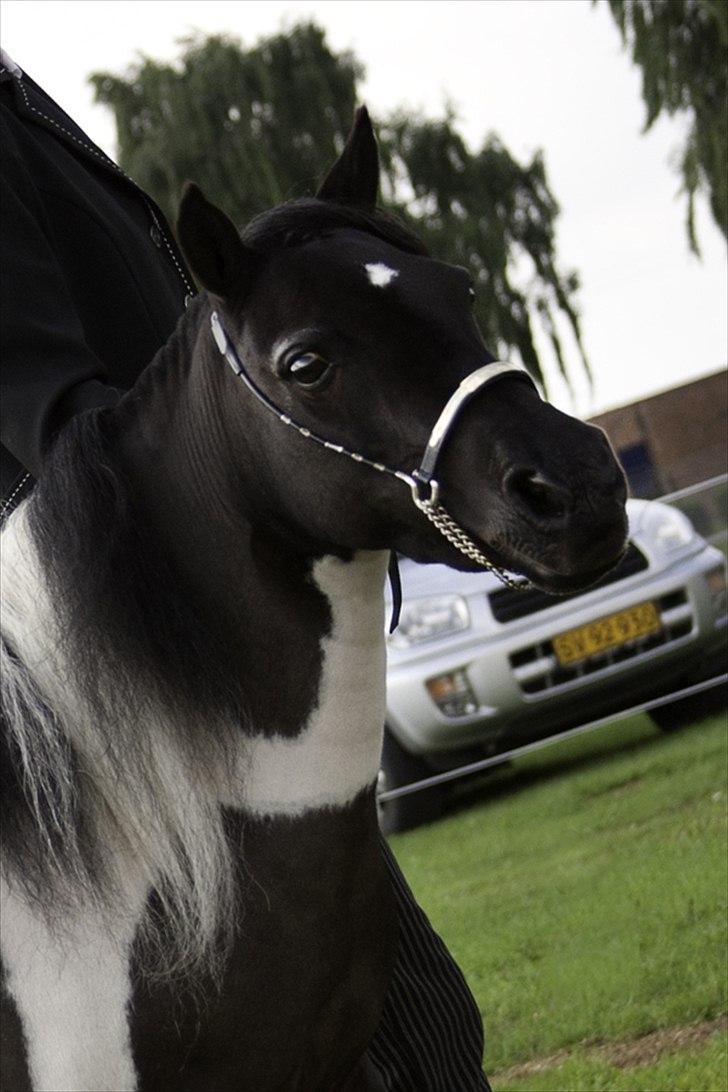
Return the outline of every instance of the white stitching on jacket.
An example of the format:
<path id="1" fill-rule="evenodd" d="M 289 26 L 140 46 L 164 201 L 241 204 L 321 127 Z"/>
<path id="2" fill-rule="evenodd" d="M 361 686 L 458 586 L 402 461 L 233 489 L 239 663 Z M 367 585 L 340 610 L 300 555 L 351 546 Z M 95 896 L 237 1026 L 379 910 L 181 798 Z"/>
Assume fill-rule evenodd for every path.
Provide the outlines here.
<path id="1" fill-rule="evenodd" d="M 26 106 L 29 110 L 45 120 L 57 128 L 69 137 L 75 142 L 89 151 L 96 157 L 101 159 L 111 166 L 131 182 L 132 181 L 114 161 L 99 149 L 83 141 L 74 134 L 51 117 L 34 107 L 30 102 L 25 88 L 21 81 L 19 85 L 25 101 Z"/>
<path id="2" fill-rule="evenodd" d="M 195 295 L 197 290 L 190 285 L 178 260 L 172 248 L 162 225 L 161 225 L 153 207 L 145 200 L 146 205 L 155 225 L 159 231 L 171 258 L 186 289 L 188 294 Z"/>
<path id="3" fill-rule="evenodd" d="M 27 108 L 34 113 L 61 131 L 72 140 L 118 172 L 137 189 L 140 189 L 127 174 L 108 156 L 99 149 L 81 139 L 54 119 L 36 108 L 30 102 L 26 90 L 22 82 L 18 81 Z M 196 291 L 187 279 L 170 243 L 166 233 L 151 205 L 145 198 L 144 202 L 152 218 L 155 225 L 160 232 L 168 252 L 188 294 L 196 295 Z"/>
<path id="4" fill-rule="evenodd" d="M 20 491 L 31 476 L 28 471 L 21 479 L 7 498 L 3 500 L 0 509 L 0 521 L 11 510 L 13 500 Z"/>

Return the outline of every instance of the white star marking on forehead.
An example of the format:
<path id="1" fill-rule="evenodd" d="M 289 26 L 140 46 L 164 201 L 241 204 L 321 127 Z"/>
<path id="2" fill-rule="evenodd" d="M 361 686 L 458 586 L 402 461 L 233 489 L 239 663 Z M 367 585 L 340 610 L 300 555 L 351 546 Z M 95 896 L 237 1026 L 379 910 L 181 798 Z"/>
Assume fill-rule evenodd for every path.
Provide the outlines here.
<path id="1" fill-rule="evenodd" d="M 385 287 L 389 285 L 391 281 L 399 275 L 399 271 L 392 268 L 381 262 L 375 263 L 368 263 L 364 266 L 371 284 L 378 287 Z"/>

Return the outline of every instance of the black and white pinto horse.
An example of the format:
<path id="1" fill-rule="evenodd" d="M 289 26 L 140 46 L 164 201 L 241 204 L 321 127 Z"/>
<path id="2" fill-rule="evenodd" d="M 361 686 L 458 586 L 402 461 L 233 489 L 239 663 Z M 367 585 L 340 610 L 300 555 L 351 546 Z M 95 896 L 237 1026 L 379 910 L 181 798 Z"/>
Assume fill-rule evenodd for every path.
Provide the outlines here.
<path id="1" fill-rule="evenodd" d="M 2 804 L 3 1089 L 207 1092 L 367 1088 L 362 1058 L 379 1020 L 396 949 L 396 917 L 378 839 L 375 793 L 385 708 L 384 585 L 391 551 L 469 571 L 488 564 L 519 571 L 550 592 L 589 586 L 619 559 L 625 539 L 624 481 L 603 434 L 545 404 L 523 372 L 490 362 L 471 314 L 472 285 L 465 270 L 435 261 L 403 226 L 376 210 L 378 152 L 365 110 L 316 198 L 295 200 L 258 217 L 241 236 L 193 185 L 185 190 L 178 226 L 181 244 L 203 290 L 184 314 L 172 338 L 116 407 L 79 415 L 58 436 L 34 494 L 8 519 L 4 533 Z"/>

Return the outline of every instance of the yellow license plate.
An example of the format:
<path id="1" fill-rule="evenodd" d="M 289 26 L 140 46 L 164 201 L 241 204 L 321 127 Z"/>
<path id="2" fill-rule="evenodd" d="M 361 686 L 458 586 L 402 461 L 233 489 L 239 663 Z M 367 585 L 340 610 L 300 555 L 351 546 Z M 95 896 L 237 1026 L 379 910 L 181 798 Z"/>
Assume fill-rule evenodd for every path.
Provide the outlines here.
<path id="1" fill-rule="evenodd" d="M 552 644 L 560 665 L 565 666 L 627 643 L 635 639 L 657 631 L 662 627 L 659 611 L 654 603 L 646 602 L 600 619 L 555 637 Z"/>

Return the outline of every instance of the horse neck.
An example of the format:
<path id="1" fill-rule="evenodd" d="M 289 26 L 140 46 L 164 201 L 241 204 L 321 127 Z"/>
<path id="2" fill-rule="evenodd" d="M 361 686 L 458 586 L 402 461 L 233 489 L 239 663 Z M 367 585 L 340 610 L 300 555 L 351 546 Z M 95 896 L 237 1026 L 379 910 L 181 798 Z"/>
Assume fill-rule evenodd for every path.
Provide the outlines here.
<path id="1" fill-rule="evenodd" d="M 192 332 L 171 341 L 164 360 L 157 362 L 135 395 L 122 435 L 123 460 L 142 517 L 152 530 L 180 578 L 177 593 L 191 599 L 225 659 L 234 690 L 241 694 L 247 722 L 255 734 L 297 735 L 320 697 L 324 659 L 346 690 L 341 664 L 350 658 L 367 658 L 366 685 L 383 675 L 383 585 L 386 557 L 366 553 L 343 561 L 300 546 L 300 538 L 263 519 L 249 499 L 256 483 L 244 481 L 245 452 L 232 453 L 225 415 L 229 410 L 229 379 L 224 365 L 211 355 L 206 310 Z M 332 660 L 333 639 L 337 650 Z"/>

